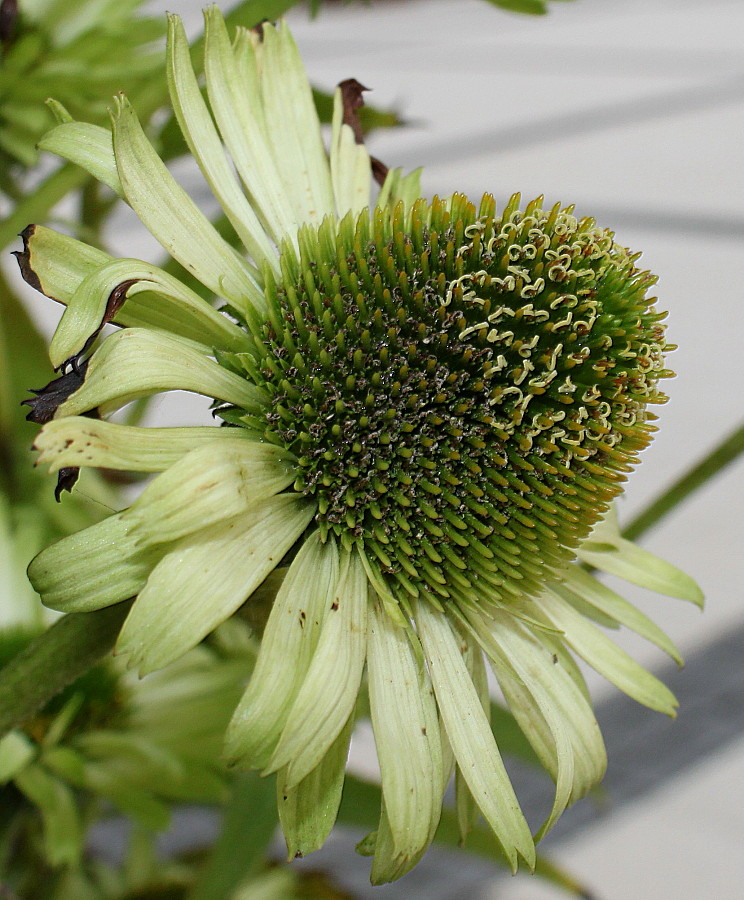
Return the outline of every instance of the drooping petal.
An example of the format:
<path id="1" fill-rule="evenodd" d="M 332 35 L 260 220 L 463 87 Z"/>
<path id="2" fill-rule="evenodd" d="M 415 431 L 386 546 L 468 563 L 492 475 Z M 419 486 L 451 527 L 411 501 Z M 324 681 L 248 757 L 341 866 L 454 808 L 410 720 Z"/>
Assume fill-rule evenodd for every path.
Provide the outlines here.
<path id="1" fill-rule="evenodd" d="M 107 128 L 84 122 L 67 122 L 59 125 L 47 132 L 37 145 L 39 149 L 51 152 L 81 167 L 97 180 L 106 185 L 120 197 L 124 196 L 116 165 L 111 132 Z"/>
<path id="2" fill-rule="evenodd" d="M 179 281 L 158 267 L 135 259 L 117 259 L 87 275 L 81 282 L 71 298 L 54 335 L 50 348 L 50 359 L 55 369 L 81 351 L 90 337 L 106 322 L 113 318 L 117 310 L 109 310 L 108 306 L 115 297 L 118 308 L 123 305 L 129 296 L 145 292 L 155 295 L 161 307 L 161 314 L 170 331 L 201 343 L 208 347 L 240 352 L 251 349 L 251 342 L 245 332 Z"/>
<path id="3" fill-rule="evenodd" d="M 240 329 L 183 284 L 150 264 L 135 259 L 128 264 L 138 268 L 120 267 L 120 280 L 109 279 L 100 287 L 101 295 L 87 298 L 82 309 L 76 310 L 74 332 L 80 345 L 100 326 L 112 290 L 123 282 L 132 280 L 132 272 L 138 272 L 143 280 L 129 286 L 126 291 L 126 302 L 115 314 L 112 321 L 123 326 L 158 328 L 212 346 L 245 350 L 247 339 Z M 89 289 L 97 280 L 116 271 L 118 261 L 106 253 L 73 238 L 39 225 L 31 225 L 23 232 L 24 251 L 17 254 L 23 276 L 33 286 L 61 304 L 80 303 L 78 293 L 85 282 Z M 62 362 L 74 354 L 64 350 L 54 355 Z"/>
<path id="4" fill-rule="evenodd" d="M 287 463 L 287 453 L 276 446 L 235 437 L 211 442 L 186 454 L 153 481 L 125 514 L 132 525 L 132 535 L 144 545 L 170 542 L 247 512 L 252 506 L 278 493 L 295 479 L 294 471 Z"/>
<path id="5" fill-rule="evenodd" d="M 129 665 L 143 674 L 165 666 L 183 654 L 234 612 L 275 567 L 307 525 L 314 509 L 294 495 L 283 494 L 254 505 L 246 515 L 233 518 L 206 533 L 185 538 L 169 551 L 152 572 L 126 620 L 117 644 L 117 651 L 127 656 Z"/>
<path id="6" fill-rule="evenodd" d="M 223 139 L 256 210 L 277 246 L 286 238 L 293 238 L 300 223 L 296 220 L 292 205 L 276 167 L 268 138 L 260 89 L 260 78 L 256 57 L 257 36 L 244 31 L 238 31 L 234 50 L 221 14 L 213 5 L 205 10 L 205 71 L 209 101 Z"/>
<path id="7" fill-rule="evenodd" d="M 629 541 L 616 537 L 611 544 L 605 542 L 603 537 L 601 543 L 590 540 L 585 541 L 576 551 L 578 557 L 586 564 L 640 586 L 663 594 L 692 602 L 699 606 L 704 604 L 704 596 L 700 588 L 691 577 L 670 563 Z"/>
<path id="8" fill-rule="evenodd" d="M 488 656 L 512 712 L 543 764 L 556 780 L 556 794 L 552 810 L 540 833 L 547 833 L 568 805 L 581 797 L 602 778 L 606 765 L 606 755 L 600 731 L 590 703 L 548 647 L 524 625 L 506 613 L 495 612 L 490 622 L 473 611 L 468 611 L 467 620 Z"/>
<path id="9" fill-rule="evenodd" d="M 441 715 L 458 764 L 475 800 L 499 841 L 513 871 L 517 870 L 518 854 L 532 867 L 536 864 L 533 840 L 506 772 L 499 751 L 461 653 L 458 638 L 449 619 L 435 610 L 424 600 L 415 602 L 416 620 Z"/>
<path id="10" fill-rule="evenodd" d="M 133 596 L 143 587 L 151 570 L 162 555 L 162 551 L 139 549 L 131 532 L 131 526 L 121 512 L 81 531 L 63 538 L 52 544 L 35 557 L 28 569 L 29 578 L 47 606 L 66 612 L 85 612 L 108 606 Z"/>
<path id="11" fill-rule="evenodd" d="M 133 400 L 160 392 L 174 390 L 190 391 L 238 405 L 245 409 L 261 410 L 263 392 L 239 376 L 220 366 L 197 349 L 193 343 L 180 338 L 146 330 L 133 328 L 122 331 L 107 338 L 92 358 L 83 385 L 58 408 L 57 416 L 76 415 L 98 407 L 101 415 L 106 415 Z"/>
<path id="12" fill-rule="evenodd" d="M 336 820 L 342 792 L 349 746 L 354 720 L 352 715 L 316 768 L 294 787 L 288 787 L 286 783 L 286 769 L 280 769 L 277 773 L 277 805 L 281 827 L 286 841 L 288 862 L 299 856 L 304 856 L 320 848 L 330 833 Z"/>
<path id="13" fill-rule="evenodd" d="M 287 766 L 286 783 L 291 789 L 316 767 L 350 716 L 358 695 L 365 658 L 368 581 L 357 552 L 342 551 L 340 574 L 334 597 L 324 621 L 316 649 L 305 679 L 295 699 L 277 747 L 267 767 L 267 773 Z"/>
<path id="14" fill-rule="evenodd" d="M 32 286 L 59 303 L 67 304 L 86 275 L 112 261 L 112 257 L 100 250 L 82 242 L 41 225 L 30 225 L 23 231 L 24 251 L 16 253 L 23 277 Z"/>
<path id="15" fill-rule="evenodd" d="M 613 505 L 602 519 L 597 523 L 589 537 L 576 549 L 577 556 L 588 565 L 653 591 L 692 602 L 701 607 L 704 602 L 704 596 L 700 588 L 691 577 L 676 567 L 634 543 L 623 538 L 619 529 L 616 510 Z"/>
<path id="16" fill-rule="evenodd" d="M 338 578 L 338 554 L 334 540 L 321 543 L 319 533 L 315 533 L 304 542 L 291 565 L 274 601 L 262 638 L 261 647 L 252 677 L 228 728 L 225 740 L 225 754 L 228 760 L 254 768 L 266 767 L 284 728 L 292 705 L 309 669 L 325 617 L 334 599 Z"/>
<path id="17" fill-rule="evenodd" d="M 679 651 L 669 636 L 639 609 L 584 570 L 578 566 L 569 566 L 563 574 L 565 582 L 554 587 L 569 603 L 576 597 L 601 613 L 610 617 L 616 622 L 629 628 L 667 653 L 681 666 L 683 662 Z"/>
<path id="18" fill-rule="evenodd" d="M 433 837 L 441 812 L 442 757 L 436 706 L 427 672 L 419 666 L 406 631 L 389 619 L 380 600 L 375 597 L 371 600 L 368 627 L 368 681 L 372 723 L 380 766 L 385 807 L 392 840 L 392 853 L 385 858 L 376 852 L 373 864 L 373 882 L 378 883 L 400 876 L 413 865 Z"/>
<path id="19" fill-rule="evenodd" d="M 39 453 L 36 465 L 48 465 L 51 473 L 63 468 L 89 466 L 99 468 L 144 472 L 163 472 L 187 453 L 207 442 L 240 438 L 250 441 L 252 433 L 244 429 L 221 428 L 210 426 L 147 428 L 123 425 L 84 416 L 70 416 L 48 422 L 36 438 L 34 447 Z"/>
<path id="20" fill-rule="evenodd" d="M 256 304 L 258 309 L 262 309 L 263 297 L 255 273 L 221 237 L 188 195 L 176 182 L 145 136 L 135 113 L 126 98 L 119 97 L 113 121 L 113 139 L 118 171 L 126 199 L 146 227 L 168 252 L 211 291 L 216 295 L 224 297 L 237 309 L 246 311 Z"/>
<path id="21" fill-rule="evenodd" d="M 236 179 L 224 153 L 222 144 L 200 89 L 192 66 L 189 45 L 179 16 L 169 15 L 167 72 L 170 96 L 179 125 L 191 152 L 197 161 L 210 187 L 240 239 L 257 264 L 267 263 L 276 268 L 276 252 Z"/>
<path id="22" fill-rule="evenodd" d="M 402 856 L 398 854 L 391 827 L 384 796 L 382 800 L 380 821 L 377 831 L 366 837 L 363 843 L 366 847 L 366 852 L 372 852 L 374 856 L 370 876 L 370 880 L 373 885 L 379 885 L 393 881 L 401 877 L 411 870 L 420 860 L 427 848 L 428 842 L 413 856 Z"/>
<path id="23" fill-rule="evenodd" d="M 490 695 L 483 653 L 480 647 L 470 633 L 459 634 L 461 642 L 463 657 L 466 666 L 481 703 L 485 716 L 491 727 Z M 458 765 L 455 771 L 455 805 L 460 833 L 460 841 L 464 842 L 477 821 L 480 811 Z"/>
<path id="24" fill-rule="evenodd" d="M 564 631 L 564 642 L 593 668 L 636 701 L 658 711 L 674 716 L 677 704 L 675 697 L 665 685 L 622 650 L 600 630 L 579 613 L 556 592 L 547 589 L 544 596 L 535 599 L 534 603 L 550 621 Z"/>

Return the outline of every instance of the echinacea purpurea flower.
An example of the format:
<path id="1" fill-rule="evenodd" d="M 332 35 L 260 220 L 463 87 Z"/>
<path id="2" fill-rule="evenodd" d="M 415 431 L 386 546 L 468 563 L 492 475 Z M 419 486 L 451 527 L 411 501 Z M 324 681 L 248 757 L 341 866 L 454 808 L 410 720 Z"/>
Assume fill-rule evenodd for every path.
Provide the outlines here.
<path id="1" fill-rule="evenodd" d="M 421 199 L 416 174 L 388 173 L 375 204 L 370 204 L 370 157 L 354 130 L 354 85 L 337 92 L 329 161 L 298 54 L 286 26 L 239 32 L 231 43 L 218 11 L 209 9 L 205 49 L 207 108 L 194 75 L 180 22 L 170 20 L 168 70 L 171 99 L 185 139 L 249 257 L 241 256 L 218 235 L 157 157 L 124 97 L 117 100 L 112 134 L 67 120 L 45 144 L 85 166 L 124 198 L 170 254 L 226 305 L 220 313 L 177 279 L 139 259 L 118 260 L 44 228 L 28 228 L 21 268 L 38 288 L 68 306 L 51 345 L 52 362 L 67 372 L 34 402 L 47 422 L 35 444 L 53 471 L 88 465 L 160 473 L 128 509 L 43 551 L 29 571 L 46 604 L 67 611 L 91 610 L 137 595 L 116 647 L 141 674 L 169 664 L 237 610 L 275 569 L 284 574 L 265 628 L 257 665 L 226 735 L 229 760 L 276 775 L 278 806 L 291 857 L 322 845 L 335 820 L 358 695 L 367 690 L 381 773 L 383 801 L 379 830 L 366 846 L 373 851 L 372 881 L 391 881 L 413 867 L 435 835 L 446 785 L 454 768 L 463 833 L 480 812 L 493 829 L 511 866 L 534 863 L 534 844 L 488 722 L 487 658 L 515 717 L 557 785 L 554 806 L 541 832 L 603 776 L 606 753 L 573 651 L 639 701 L 672 715 L 673 695 L 592 624 L 627 625 L 677 657 L 673 643 L 644 615 L 573 562 L 575 557 L 677 596 L 699 601 L 697 587 L 679 571 L 622 541 L 607 510 L 654 429 L 649 406 L 664 400 L 657 383 L 666 376 L 663 317 L 646 293 L 654 281 L 609 231 L 559 205 L 544 210 L 540 198 L 521 208 L 516 194 L 501 211 L 489 194 L 476 206 L 463 197 Z M 210 396 L 225 428 L 132 428 L 103 418 L 133 399 L 175 388 Z M 108 320 L 124 327 L 88 353 L 93 337 Z"/>

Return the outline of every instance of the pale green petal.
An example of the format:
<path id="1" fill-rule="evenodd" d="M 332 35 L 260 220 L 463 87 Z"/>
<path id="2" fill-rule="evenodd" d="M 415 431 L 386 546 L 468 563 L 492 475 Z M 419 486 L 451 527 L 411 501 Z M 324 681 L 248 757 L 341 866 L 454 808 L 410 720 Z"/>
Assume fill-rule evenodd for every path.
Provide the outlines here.
<path id="1" fill-rule="evenodd" d="M 45 134 L 38 144 L 39 149 L 51 152 L 81 167 L 97 180 L 104 184 L 121 197 L 123 193 L 115 161 L 111 131 L 90 123 L 72 121 L 58 125 Z"/>
<path id="2" fill-rule="evenodd" d="M 126 199 L 146 227 L 168 252 L 201 282 L 218 296 L 223 296 L 238 309 L 248 311 L 254 303 L 261 310 L 264 300 L 253 271 L 221 237 L 188 195 L 177 183 L 146 138 L 134 111 L 126 98 L 120 95 L 113 121 L 113 140 L 119 174 Z"/>
<path id="3" fill-rule="evenodd" d="M 262 768 L 267 765 L 286 723 L 289 712 L 310 666 L 327 612 L 334 598 L 338 580 L 338 554 L 334 540 L 321 543 L 319 532 L 315 533 L 304 542 L 291 565 L 274 601 L 263 635 L 256 665 L 247 689 L 236 710 L 226 734 L 226 758 L 252 768 Z"/>
<path id="4" fill-rule="evenodd" d="M 247 512 L 253 505 L 278 493 L 295 479 L 295 472 L 287 462 L 287 453 L 273 444 L 264 444 L 235 437 L 212 442 L 193 450 L 152 481 L 124 516 L 132 523 L 132 535 L 144 545 L 158 544 L 175 540 Z"/>
<path id="5" fill-rule="evenodd" d="M 340 219 L 349 212 L 357 214 L 370 204 L 371 173 L 369 153 L 363 143 L 357 143 L 352 128 L 343 122 L 343 105 L 341 89 L 337 88 L 335 94 L 330 157 L 331 175 L 337 213 Z"/>
<path id="6" fill-rule="evenodd" d="M 477 693 L 460 651 L 459 639 L 450 620 L 435 610 L 425 601 L 415 601 L 416 620 L 441 715 L 458 764 L 475 800 L 500 843 L 513 871 L 517 870 L 519 853 L 532 868 L 535 864 L 534 843 L 507 774 Z"/>
<path id="7" fill-rule="evenodd" d="M 578 566 L 569 566 L 564 573 L 565 585 L 558 584 L 554 587 L 569 603 L 575 595 L 589 605 L 653 643 L 670 655 L 681 666 L 682 660 L 679 651 L 671 639 L 649 618 L 635 606 Z"/>
<path id="8" fill-rule="evenodd" d="M 380 820 L 378 830 L 364 839 L 365 851 L 374 855 L 370 876 L 370 880 L 373 885 L 378 885 L 397 880 L 415 867 L 426 851 L 431 839 L 413 856 L 402 856 L 397 854 L 391 829 L 384 796 L 382 799 Z"/>
<path id="9" fill-rule="evenodd" d="M 249 32 L 239 31 L 234 52 L 221 13 L 213 6 L 205 9 L 205 71 L 210 104 L 221 134 L 237 170 L 248 191 L 255 207 L 277 246 L 286 237 L 293 238 L 300 223 L 296 221 L 291 204 L 273 159 L 273 151 L 268 139 L 260 89 L 259 74 L 256 56 L 259 38 Z"/>
<path id="10" fill-rule="evenodd" d="M 472 635 L 468 633 L 459 635 L 461 642 L 463 658 L 483 708 L 486 717 L 490 726 L 490 696 L 486 668 L 482 650 Z M 461 842 L 464 842 L 477 821 L 480 811 L 458 765 L 455 772 L 455 805 Z"/>
<path id="11" fill-rule="evenodd" d="M 278 770 L 276 783 L 277 805 L 281 827 L 285 837 L 288 862 L 299 856 L 304 856 L 321 848 L 330 833 L 336 820 L 344 781 L 346 764 L 354 719 L 352 715 L 317 767 L 293 788 L 286 785 L 286 769 Z"/>
<path id="12" fill-rule="evenodd" d="M 200 535 L 186 538 L 173 547 L 152 572 L 126 620 L 117 644 L 117 652 L 127 656 L 129 666 L 138 670 L 141 675 L 164 666 L 181 656 L 232 614 L 275 567 L 310 521 L 314 510 L 295 495 L 284 494 L 269 499 L 253 507 L 246 515 L 234 518 Z"/>
<path id="13" fill-rule="evenodd" d="M 143 329 L 132 328 L 121 331 L 107 338 L 92 357 L 83 385 L 58 408 L 56 417 L 79 414 L 95 408 L 104 416 L 136 399 L 164 391 L 179 390 L 191 391 L 254 411 L 261 411 L 264 393 L 244 379 L 224 368 L 196 349 L 194 344 L 183 339 Z"/>
<path id="14" fill-rule="evenodd" d="M 83 530 L 53 543 L 34 558 L 28 570 L 29 579 L 47 606 L 66 612 L 85 612 L 108 606 L 133 596 L 143 587 L 150 572 L 162 554 L 152 550 L 144 551 L 138 549 L 130 532 L 130 525 L 119 513 Z"/>
<path id="15" fill-rule="evenodd" d="M 158 292 L 158 284 L 150 285 L 147 280 L 132 286 L 127 292 L 127 301 L 112 321 L 125 326 L 158 328 L 204 343 L 207 336 L 218 346 L 245 347 L 247 339 L 244 332 L 175 279 L 170 279 L 168 283 L 169 290 Z M 27 263 L 42 292 L 61 303 L 68 305 L 85 279 L 97 272 L 118 263 L 113 257 L 80 241 L 39 225 L 33 225 L 24 233 L 28 252 Z M 148 266 L 145 278 L 162 271 L 136 260 L 136 266 Z M 102 314 L 93 317 L 89 334 L 100 324 Z M 123 271 L 121 280 L 126 280 L 130 273 Z M 206 335 L 202 324 L 206 318 L 208 322 Z"/>
<path id="16" fill-rule="evenodd" d="M 391 857 L 386 859 L 376 853 L 372 875 L 374 884 L 394 877 L 388 870 L 393 864 L 397 876 L 407 871 L 409 862 L 417 859 L 430 842 L 441 815 L 442 757 L 436 707 L 427 673 L 419 667 L 406 630 L 391 622 L 379 599 L 371 600 L 368 627 L 368 681 L 372 723 L 381 773 L 383 794 L 393 845 Z"/>
<path id="17" fill-rule="evenodd" d="M 209 347 L 239 352 L 251 349 L 252 343 L 244 331 L 175 278 L 156 266 L 134 259 L 116 259 L 86 276 L 80 283 L 68 304 L 51 342 L 50 359 L 55 369 L 81 351 L 89 338 L 101 326 L 108 303 L 114 291 L 124 288 L 123 295 L 128 298 L 142 292 L 152 293 L 159 299 L 163 315 L 173 332 L 184 335 Z"/>
<path id="18" fill-rule="evenodd" d="M 565 643 L 594 669 L 639 703 L 672 716 L 676 715 L 677 701 L 669 689 L 659 680 L 634 660 L 601 631 L 575 610 L 556 592 L 547 589 L 545 596 L 535 599 L 535 603 L 554 624 L 563 630 Z"/>
<path id="19" fill-rule="evenodd" d="M 293 787 L 316 767 L 352 713 L 358 695 L 366 651 L 366 637 L 368 581 L 357 552 L 342 552 L 339 578 L 334 599 L 324 621 L 318 643 L 306 677 L 295 699 L 278 745 L 267 768 L 267 773 L 287 766 L 287 786 Z"/>
<path id="20" fill-rule="evenodd" d="M 490 621 L 470 609 L 466 617 L 492 663 L 496 675 L 512 712 L 543 764 L 556 780 L 556 793 L 553 808 L 539 835 L 547 833 L 568 805 L 583 796 L 603 777 L 606 766 L 606 755 L 601 734 L 589 701 L 547 646 L 525 626 L 507 613 L 496 612 Z"/>
<path id="21" fill-rule="evenodd" d="M 266 132 L 273 151 L 273 156 L 287 195 L 292 203 L 298 223 L 319 225 L 326 215 L 333 215 L 335 210 L 328 161 L 322 140 L 319 121 L 312 93 L 298 49 L 286 23 L 281 23 L 277 29 L 268 23 L 262 28 L 261 59 L 261 86 Z"/>
<path id="22" fill-rule="evenodd" d="M 34 448 L 39 451 L 36 465 L 48 465 L 50 473 L 66 467 L 92 467 L 141 472 L 162 472 L 169 468 L 186 454 L 207 442 L 238 439 L 251 440 L 251 433 L 245 429 L 223 428 L 213 426 L 148 428 L 123 425 L 84 416 L 71 416 L 50 421 L 42 428 L 34 443 Z"/>
<path id="23" fill-rule="evenodd" d="M 671 564 L 629 541 L 616 537 L 612 544 L 587 540 L 576 551 L 580 560 L 588 565 L 619 577 L 634 584 L 663 594 L 692 602 L 699 606 L 704 604 L 704 596 L 700 588 L 690 576 Z"/>
<path id="24" fill-rule="evenodd" d="M 616 508 L 612 506 L 606 514 L 594 527 L 589 537 L 577 549 L 577 556 L 586 564 L 656 592 L 692 602 L 702 608 L 705 596 L 694 580 L 678 568 L 621 536 L 618 524 Z"/>
<path id="25" fill-rule="evenodd" d="M 175 114 L 189 148 L 199 165 L 214 194 L 243 244 L 257 263 L 267 262 L 276 269 L 277 259 L 275 248 L 265 233 L 253 209 L 248 202 L 224 154 L 223 147 L 200 89 L 192 66 L 189 46 L 180 18 L 170 14 L 169 22 L 167 74 L 170 94 Z"/>
<path id="26" fill-rule="evenodd" d="M 38 281 L 38 287 L 47 296 L 63 304 L 67 304 L 86 275 L 111 262 L 113 258 L 106 253 L 89 245 L 41 225 L 33 225 L 24 232 L 28 253 L 27 263 L 31 271 Z"/>

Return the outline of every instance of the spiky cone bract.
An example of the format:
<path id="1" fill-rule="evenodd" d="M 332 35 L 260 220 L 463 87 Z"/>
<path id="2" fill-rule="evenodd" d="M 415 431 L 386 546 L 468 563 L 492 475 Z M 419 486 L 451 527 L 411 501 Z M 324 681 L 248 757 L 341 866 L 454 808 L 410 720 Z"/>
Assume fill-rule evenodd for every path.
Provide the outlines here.
<path id="1" fill-rule="evenodd" d="M 653 429 L 649 405 L 663 400 L 657 381 L 666 376 L 663 320 L 646 293 L 653 280 L 607 231 L 565 209 L 511 199 L 501 210 L 487 194 L 477 208 L 460 195 L 428 202 L 420 198 L 416 174 L 388 173 L 375 204 L 370 204 L 370 157 L 357 135 L 349 96 L 337 91 L 329 160 L 297 51 L 285 26 L 228 36 L 218 12 L 207 10 L 205 61 L 207 107 L 194 75 L 181 25 L 171 18 L 167 69 L 172 102 L 188 145 L 247 251 L 248 260 L 221 239 L 157 158 L 125 100 L 117 101 L 110 138 L 102 134 L 95 148 L 59 139 L 56 149 L 96 173 L 122 195 L 168 251 L 227 306 L 223 315 L 161 269 L 137 260 L 117 260 L 44 228 L 27 229 L 22 268 L 43 292 L 68 305 L 51 347 L 52 361 L 82 373 L 38 438 L 39 461 L 57 468 L 93 465 L 160 473 L 130 508 L 43 551 L 29 572 L 46 603 L 69 612 L 93 609 L 138 595 L 118 640 L 118 652 L 143 674 L 173 662 L 258 592 L 275 594 L 255 669 L 226 735 L 228 759 L 276 775 L 278 805 L 290 857 L 319 848 L 334 824 L 360 691 L 367 693 L 381 772 L 383 799 L 379 830 L 365 842 L 375 883 L 395 879 L 414 866 L 433 838 L 453 770 L 463 835 L 480 813 L 491 826 L 511 866 L 534 863 L 534 841 L 508 778 L 488 718 L 487 662 L 492 668 L 517 721 L 556 783 L 555 805 L 541 832 L 604 774 L 605 750 L 573 651 L 641 702 L 672 715 L 675 698 L 593 624 L 627 625 L 677 657 L 673 644 L 644 615 L 573 562 L 575 556 L 643 583 L 652 558 L 655 589 L 699 602 L 699 590 L 684 574 L 621 540 L 607 510 Z M 224 428 L 131 428 L 104 419 L 132 399 L 179 388 L 210 396 Z M 103 340 L 87 361 L 91 336 L 108 320 L 126 327 Z"/>

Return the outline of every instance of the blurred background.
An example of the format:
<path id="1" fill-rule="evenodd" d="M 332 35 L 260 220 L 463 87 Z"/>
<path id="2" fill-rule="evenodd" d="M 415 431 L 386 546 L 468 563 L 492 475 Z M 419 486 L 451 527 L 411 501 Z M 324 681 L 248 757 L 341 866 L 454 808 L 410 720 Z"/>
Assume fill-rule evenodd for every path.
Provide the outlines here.
<path id="1" fill-rule="evenodd" d="M 370 88 L 369 103 L 396 111 L 406 123 L 401 128 L 375 131 L 367 141 L 371 152 L 390 166 L 424 167 L 424 195 L 462 191 L 475 200 L 486 190 L 502 205 L 514 191 L 566 203 L 617 231 L 618 241 L 643 252 L 642 265 L 659 275 L 659 305 L 670 310 L 669 336 L 679 346 L 670 363 L 679 376 L 667 385 L 672 401 L 660 410 L 660 432 L 630 483 L 619 515 L 626 521 L 738 425 L 742 414 L 744 223 L 744 7 L 736 0 L 584 0 L 551 3 L 549 16 L 513 16 L 480 0 L 380 0 L 370 3 L 326 3 L 314 21 L 300 8 L 289 16 L 313 84 L 329 90 L 339 81 L 353 76 Z M 706 612 L 638 590 L 625 594 L 664 626 L 681 648 L 688 665 L 680 672 L 665 666 L 655 649 L 628 638 L 624 646 L 667 681 L 681 701 L 676 723 L 638 706 L 589 675 L 611 760 L 604 790 L 570 810 L 542 847 L 603 900 L 690 900 L 740 897 L 744 879 L 744 623 L 742 588 L 744 464 L 740 459 L 643 537 L 643 545 L 696 577 L 708 597 Z M 331 867 L 337 880 L 361 897 L 508 900 L 550 900 L 560 893 L 524 875 L 511 880 L 486 863 L 432 850 L 413 873 L 394 886 L 371 889 L 367 864 L 352 852 L 359 835 L 339 835 L 303 865 Z M 161 258 L 131 214 L 121 210 L 113 219 L 107 241 L 115 254 Z M 48 336 L 59 311 L 21 283 L 6 258 L 2 265 Z M 526 771 L 514 770 L 517 792 L 536 816 L 549 800 L 551 787 Z M 207 409 L 168 398 L 156 414 L 159 424 L 193 423 Z M 182 14 L 193 35 L 201 28 L 201 0 L 170 0 L 168 10 Z M 197 200 L 209 209 L 207 189 L 186 165 L 176 169 Z M 355 742 L 353 763 L 362 771 L 369 766 L 369 738 L 362 733 Z M 210 821 L 186 816 L 186 831 L 210 830 Z M 165 13 L 162 0 L 148 3 L 149 13 Z"/>

